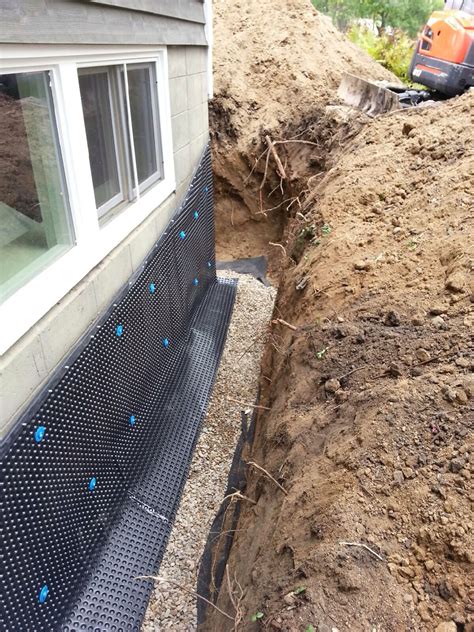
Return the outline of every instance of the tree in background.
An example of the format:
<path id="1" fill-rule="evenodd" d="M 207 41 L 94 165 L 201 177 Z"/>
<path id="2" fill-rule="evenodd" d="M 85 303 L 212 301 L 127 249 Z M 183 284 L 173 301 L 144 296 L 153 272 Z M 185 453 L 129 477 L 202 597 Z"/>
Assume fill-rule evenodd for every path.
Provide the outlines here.
<path id="1" fill-rule="evenodd" d="M 404 82 L 408 84 L 408 68 L 413 52 L 415 36 L 423 26 L 431 12 L 444 6 L 443 0 L 311 0 L 316 9 L 331 16 L 337 27 L 348 35 L 349 39 L 365 50 L 376 60 L 390 70 Z"/>
<path id="2" fill-rule="evenodd" d="M 435 10 L 442 8 L 444 4 L 443 0 L 418 0 L 418 2 L 413 2 L 413 0 L 363 0 L 360 5 L 365 14 L 365 17 L 372 19 L 379 28 L 383 31 L 388 27 L 405 31 L 411 36 L 414 37 L 422 27 L 431 13 Z"/>
<path id="3" fill-rule="evenodd" d="M 360 17 L 357 6 L 359 3 L 354 0 L 311 0 L 317 10 L 328 15 L 330 15 L 339 30 L 345 31 L 350 25 L 355 18 Z"/>
<path id="4" fill-rule="evenodd" d="M 331 16 L 338 28 L 345 31 L 355 20 L 363 18 L 372 20 L 381 34 L 389 27 L 402 30 L 414 37 L 424 24 L 431 12 L 443 7 L 443 0 L 359 0 L 311 0 L 316 9 Z"/>

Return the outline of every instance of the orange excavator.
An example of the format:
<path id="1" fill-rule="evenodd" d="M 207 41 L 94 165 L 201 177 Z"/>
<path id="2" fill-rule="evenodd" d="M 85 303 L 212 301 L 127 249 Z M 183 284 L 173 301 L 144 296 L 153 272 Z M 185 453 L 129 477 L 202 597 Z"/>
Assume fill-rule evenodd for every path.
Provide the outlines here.
<path id="1" fill-rule="evenodd" d="M 430 17 L 419 37 L 409 69 L 409 76 L 411 80 L 450 97 L 461 94 L 469 88 L 474 86 L 474 0 L 446 0 L 444 11 L 435 11 Z"/>
<path id="2" fill-rule="evenodd" d="M 426 86 L 428 90 L 422 90 L 400 84 L 389 84 L 385 82 L 372 82 L 348 73 L 343 74 L 338 92 L 339 97 L 348 105 L 362 110 L 371 116 L 402 108 L 416 106 L 425 102 L 443 100 L 460 94 L 474 86 L 474 0 L 445 0 L 444 11 L 434 11 L 419 36 L 409 68 L 408 74 L 411 81 Z"/>

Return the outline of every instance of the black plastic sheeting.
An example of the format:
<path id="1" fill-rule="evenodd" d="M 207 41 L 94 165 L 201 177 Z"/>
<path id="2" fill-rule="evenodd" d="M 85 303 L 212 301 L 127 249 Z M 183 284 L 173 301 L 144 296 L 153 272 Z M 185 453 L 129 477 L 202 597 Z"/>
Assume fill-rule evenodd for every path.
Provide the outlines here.
<path id="1" fill-rule="evenodd" d="M 252 275 L 264 285 L 269 286 L 271 285 L 266 278 L 267 270 L 267 258 L 264 256 L 259 256 L 255 257 L 228 261 L 218 261 L 216 264 L 216 270 L 228 270 L 243 274 Z"/>
<path id="2" fill-rule="evenodd" d="M 212 523 L 200 562 L 197 581 L 197 593 L 208 601 L 215 604 L 217 601 L 224 577 L 224 573 L 233 543 L 235 531 L 240 514 L 241 501 L 228 497 L 236 491 L 244 493 L 246 488 L 246 465 L 242 459 L 243 449 L 252 447 L 255 431 L 256 409 L 254 408 L 251 414 L 244 411 L 241 412 L 241 434 L 238 441 L 229 473 L 224 499 Z M 211 606 L 203 599 L 197 599 L 197 617 L 198 629 L 204 630 L 207 614 Z"/>
<path id="3" fill-rule="evenodd" d="M 154 582 L 135 578 L 156 573 L 162 559 L 213 384 L 233 306 L 235 282 L 216 280 L 214 254 L 214 228 L 211 159 L 207 148 L 184 201 L 161 240 L 153 248 L 143 266 L 108 311 L 83 340 L 11 432 L 2 448 L 3 561 L 1 629 L 26 631 L 59 630 L 129 631 L 139 629 Z"/>

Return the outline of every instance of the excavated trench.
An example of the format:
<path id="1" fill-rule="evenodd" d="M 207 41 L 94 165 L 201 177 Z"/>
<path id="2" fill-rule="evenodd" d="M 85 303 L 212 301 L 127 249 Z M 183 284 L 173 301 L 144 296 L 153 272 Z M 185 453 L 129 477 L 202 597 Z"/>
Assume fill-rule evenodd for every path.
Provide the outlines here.
<path id="1" fill-rule="evenodd" d="M 253 430 L 238 457 L 244 475 L 234 483 L 240 495 L 227 498 L 213 532 L 197 591 L 220 608 L 206 607 L 200 600 L 199 619 L 203 632 L 289 630 L 470 630 L 472 539 L 465 527 L 470 511 L 468 455 L 472 453 L 472 361 L 468 361 L 473 320 L 469 302 L 469 221 L 472 217 L 472 193 L 462 176 L 472 172 L 473 156 L 463 137 L 463 127 L 472 116 L 472 94 L 428 110 L 416 109 L 373 119 L 339 106 L 330 106 L 273 135 L 263 132 L 249 152 L 232 151 L 232 141 L 214 120 L 214 173 L 216 184 L 217 251 L 223 259 L 267 255 L 270 277 L 279 288 L 272 320 L 268 326 L 259 380 L 259 408 L 255 409 Z M 457 128 L 445 139 L 449 122 L 457 114 Z"/>
<path id="2" fill-rule="evenodd" d="M 143 632 L 155 630 L 195 629 L 196 621 L 205 627 L 206 603 L 202 598 L 215 601 L 226 575 L 226 564 L 241 508 L 239 498 L 245 488 L 248 467 L 248 463 L 254 436 L 255 418 L 253 404 L 258 397 L 259 388 L 265 390 L 265 383 L 259 385 L 262 357 L 268 354 L 273 338 L 270 325 L 279 275 L 288 265 L 285 244 L 291 243 L 292 222 L 301 222 L 297 215 L 302 207 L 302 175 L 310 169 L 320 174 L 324 168 L 323 137 L 313 121 L 305 120 L 302 124 L 285 132 L 297 142 L 271 144 L 264 137 L 260 160 L 253 165 L 243 158 L 223 161 L 219 146 L 214 147 L 214 188 L 215 192 L 218 275 L 238 279 L 236 301 L 209 411 L 198 441 L 176 520 L 142 627 Z M 272 288 L 265 277 L 264 258 L 269 262 L 268 273 L 273 282 Z M 298 238 L 292 252 L 293 262 L 297 260 Z M 197 583 L 198 598 L 192 596 Z"/>
<path id="3" fill-rule="evenodd" d="M 214 188 L 215 192 L 216 250 L 218 260 L 228 261 L 237 260 L 246 267 L 246 261 L 264 257 L 268 264 L 268 277 L 277 288 L 286 271 L 294 267 L 302 257 L 307 243 L 316 236 L 314 224 L 309 230 L 305 214 L 314 198 L 311 181 L 320 180 L 330 167 L 332 151 L 357 134 L 367 118 L 357 111 L 342 106 L 326 108 L 285 129 L 280 138 L 271 139 L 269 135 L 262 133 L 260 151 L 252 151 L 252 157 L 228 153 L 223 138 L 223 112 L 212 109 Z M 259 369 L 255 365 L 255 378 L 259 372 L 258 387 L 254 392 L 256 407 L 241 406 L 242 427 L 230 468 L 225 496 L 213 523 L 200 562 L 197 584 L 197 608 L 199 629 L 205 631 L 213 627 L 207 618 L 214 613 L 206 600 L 217 603 L 221 588 L 237 580 L 229 578 L 227 563 L 241 510 L 241 503 L 246 501 L 246 480 L 249 469 L 260 473 L 258 464 L 252 462 L 252 454 L 260 452 L 263 439 L 261 425 L 257 422 L 259 412 L 266 408 L 259 405 L 259 401 L 270 401 L 273 379 L 278 372 L 273 359 L 281 337 L 272 330 L 272 324 L 268 320 L 263 336 L 260 330 L 256 337 L 262 352 L 257 357 Z M 271 322 L 277 325 L 280 314 L 277 296 Z M 240 629 L 241 622 L 234 619 L 235 629 Z M 293 329 L 286 321 L 279 321 Z"/>
<path id="4" fill-rule="evenodd" d="M 345 143 L 355 136 L 369 118 L 362 112 L 340 105 L 316 107 L 304 117 L 283 127 L 277 136 L 263 130 L 251 149 L 244 153 L 234 149 L 234 132 L 226 114 L 217 103 L 211 103 L 211 126 L 213 142 L 213 161 L 216 219 L 216 251 L 218 260 L 244 259 L 263 255 L 267 257 L 269 266 L 268 273 L 273 282 L 277 285 L 281 271 L 288 264 L 287 245 L 295 240 L 295 233 L 304 223 L 304 216 L 312 200 L 311 191 L 329 168 Z M 296 250 L 290 258 L 297 262 L 299 256 Z M 302 244 L 294 244 L 297 251 Z"/>
<path id="5" fill-rule="evenodd" d="M 270 277 L 278 289 L 276 305 L 267 327 L 258 383 L 259 397 L 253 428 L 238 460 L 244 475 L 231 481 L 242 497 L 230 489 L 212 533 L 197 588 L 218 608 L 198 609 L 203 632 L 249 631 L 330 632 L 413 630 L 423 632 L 468 632 L 473 626 L 472 545 L 472 408 L 472 311 L 468 275 L 472 268 L 472 144 L 466 132 L 472 125 L 473 94 L 432 106 L 371 118 L 339 105 L 337 90 L 344 72 L 375 81 L 395 81 L 395 77 L 351 43 L 305 0 L 290 0 L 277 6 L 270 0 L 248 0 L 244 5 L 215 0 L 215 98 L 211 106 L 218 260 L 267 256 Z"/>

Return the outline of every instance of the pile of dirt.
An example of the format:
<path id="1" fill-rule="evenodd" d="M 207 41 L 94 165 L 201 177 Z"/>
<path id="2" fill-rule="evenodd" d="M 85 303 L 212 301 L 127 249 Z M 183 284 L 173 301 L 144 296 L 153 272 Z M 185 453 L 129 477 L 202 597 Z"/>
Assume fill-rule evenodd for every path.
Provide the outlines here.
<path id="1" fill-rule="evenodd" d="M 319 150 L 308 152 L 310 145 L 294 144 L 286 148 L 289 152 L 287 161 L 288 185 L 298 189 L 297 179 L 308 171 L 324 168 L 327 141 L 333 137 L 333 127 L 345 126 L 344 113 L 326 107 L 337 103 L 336 92 L 343 72 L 351 72 L 372 79 L 395 79 L 392 75 L 344 37 L 332 24 L 331 20 L 314 10 L 309 0 L 250 0 L 231 2 L 219 0 L 213 3 L 215 28 L 214 57 L 215 96 L 211 104 L 211 128 L 214 156 L 218 258 L 223 260 L 260 254 L 269 250 L 268 242 L 279 241 L 284 227 L 284 218 L 277 208 L 269 220 L 262 210 L 280 205 L 284 199 L 278 186 L 278 179 L 270 175 L 261 192 L 260 187 L 266 162 L 261 160 L 249 178 L 249 173 L 264 148 L 266 134 L 273 139 L 305 135 L 305 139 L 317 143 Z"/>
<path id="2" fill-rule="evenodd" d="M 370 122 L 332 159 L 332 167 L 308 187 L 297 217 L 288 224 L 276 315 L 297 329 L 273 323 L 262 373 L 262 404 L 271 410 L 260 410 L 252 458 L 284 488 L 284 492 L 262 471 L 249 470 L 247 487 L 228 567 L 230 580 L 221 592 L 217 605 L 227 613 L 237 613 L 240 630 L 348 630 L 468 632 L 474 629 L 473 533 L 474 401 L 473 287 L 474 149 L 468 130 L 473 128 L 474 96 L 473 92 L 438 106 L 385 115 Z M 212 612 L 205 630 L 219 632 L 233 628 L 218 612 Z"/>

